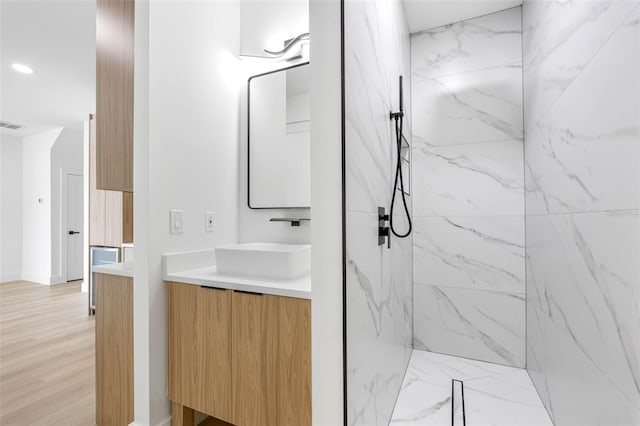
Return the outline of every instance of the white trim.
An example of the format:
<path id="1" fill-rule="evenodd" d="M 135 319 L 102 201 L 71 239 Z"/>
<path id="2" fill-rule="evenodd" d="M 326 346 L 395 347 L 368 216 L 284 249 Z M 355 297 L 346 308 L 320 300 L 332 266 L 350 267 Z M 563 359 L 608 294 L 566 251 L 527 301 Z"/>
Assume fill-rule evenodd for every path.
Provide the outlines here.
<path id="1" fill-rule="evenodd" d="M 66 277 L 62 276 L 63 275 L 59 275 L 57 276 L 53 276 L 49 278 L 49 285 L 54 285 L 63 284 L 67 282 Z"/>
<path id="2" fill-rule="evenodd" d="M 156 425 L 157 426 L 170 426 L 171 424 L 171 415 L 164 420 Z M 138 423 L 134 421 L 135 422 L 130 423 L 129 426 L 147 426 L 146 424 Z"/>
<path id="3" fill-rule="evenodd" d="M 50 285 L 51 283 L 51 277 L 37 274 L 27 273 L 23 273 L 21 279 L 24 281 L 28 281 L 34 283 L 46 285 Z"/>
<path id="4" fill-rule="evenodd" d="M 21 280 L 21 275 L 20 271 L 15 273 L 11 273 L 0 275 L 0 283 L 3 283 L 8 282 L 17 281 Z"/>
<path id="5" fill-rule="evenodd" d="M 67 218 L 68 176 L 77 176 L 84 177 L 83 171 L 78 170 L 61 168 L 59 177 L 61 190 L 60 195 L 60 204 L 59 243 L 59 262 L 58 269 L 60 272 L 61 282 L 68 282 L 67 269 L 67 243 L 66 232 L 68 228 Z"/>

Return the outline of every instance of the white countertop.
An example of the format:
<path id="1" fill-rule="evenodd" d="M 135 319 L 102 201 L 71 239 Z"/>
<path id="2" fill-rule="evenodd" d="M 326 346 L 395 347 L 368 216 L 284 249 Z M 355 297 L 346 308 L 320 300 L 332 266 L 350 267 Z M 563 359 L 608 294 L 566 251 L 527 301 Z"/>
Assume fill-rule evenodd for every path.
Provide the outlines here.
<path id="1" fill-rule="evenodd" d="M 134 262 L 122 262 L 120 263 L 115 263 L 103 265 L 97 265 L 92 267 L 92 272 L 113 275 L 128 277 L 133 278 L 134 274 Z"/>
<path id="2" fill-rule="evenodd" d="M 176 282 L 209 287 L 223 288 L 258 293 L 305 299 L 311 299 L 311 279 L 310 275 L 301 278 L 289 280 L 261 280 L 251 277 L 232 276 L 218 274 L 215 266 L 214 249 L 195 252 L 171 254 L 164 255 L 164 281 Z"/>

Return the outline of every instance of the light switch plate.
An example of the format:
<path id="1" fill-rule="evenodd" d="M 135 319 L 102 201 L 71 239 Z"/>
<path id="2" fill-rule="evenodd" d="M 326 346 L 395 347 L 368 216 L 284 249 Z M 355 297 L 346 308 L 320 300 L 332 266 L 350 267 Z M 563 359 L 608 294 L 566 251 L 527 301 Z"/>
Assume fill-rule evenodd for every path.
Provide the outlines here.
<path id="1" fill-rule="evenodd" d="M 215 228 L 215 216 L 214 212 L 208 211 L 205 214 L 205 231 L 208 232 L 214 232 Z"/>
<path id="2" fill-rule="evenodd" d="M 183 210 L 170 210 L 170 234 L 183 234 Z"/>

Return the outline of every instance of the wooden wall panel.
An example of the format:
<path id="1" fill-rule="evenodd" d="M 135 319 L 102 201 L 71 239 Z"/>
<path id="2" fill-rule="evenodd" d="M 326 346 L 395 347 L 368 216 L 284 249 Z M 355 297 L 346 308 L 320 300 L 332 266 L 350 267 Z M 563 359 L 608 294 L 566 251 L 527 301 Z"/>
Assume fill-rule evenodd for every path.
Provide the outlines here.
<path id="1" fill-rule="evenodd" d="M 133 278 L 123 277 L 97 273 L 95 287 L 96 295 L 96 425 L 101 426 L 126 425 L 134 421 L 133 385 Z"/>
<path id="2" fill-rule="evenodd" d="M 105 245 L 110 246 L 119 247 L 123 242 L 123 193 L 116 191 L 105 191 Z"/>
<path id="3" fill-rule="evenodd" d="M 133 193 L 128 192 L 124 192 L 122 195 L 122 243 L 132 243 L 134 234 L 133 221 Z"/>
<path id="4" fill-rule="evenodd" d="M 95 116 L 91 115 L 89 123 L 89 200 L 89 245 L 104 245 L 105 239 L 105 194 L 103 190 L 98 190 L 96 186 L 96 121 Z"/>
<path id="5" fill-rule="evenodd" d="M 96 97 L 97 175 L 97 187 L 100 189 L 133 192 L 133 118 L 134 84 L 134 24 L 135 4 L 134 0 L 97 0 L 96 21 Z"/>

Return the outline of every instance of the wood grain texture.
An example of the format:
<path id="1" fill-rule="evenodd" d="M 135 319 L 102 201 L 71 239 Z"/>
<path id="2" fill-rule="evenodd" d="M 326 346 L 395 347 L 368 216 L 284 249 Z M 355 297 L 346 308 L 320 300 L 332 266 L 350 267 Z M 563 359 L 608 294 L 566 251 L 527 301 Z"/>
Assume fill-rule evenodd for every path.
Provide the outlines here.
<path id="1" fill-rule="evenodd" d="M 207 418 L 201 422 L 200 422 L 198 426 L 234 426 L 234 425 L 212 417 Z"/>
<path id="2" fill-rule="evenodd" d="M 87 294 L 80 291 L 81 281 L 53 286 L 48 286 L 22 281 L 0 283 L 0 425 L 7 426 L 38 425 L 95 425 L 95 396 L 94 317 L 89 317 L 86 310 Z"/>
<path id="3" fill-rule="evenodd" d="M 90 116 L 90 137 L 89 154 L 90 158 L 89 171 L 90 176 L 89 187 L 89 214 L 90 220 L 89 229 L 90 239 L 89 244 L 96 246 L 110 246 L 119 247 L 123 243 L 133 243 L 133 193 L 97 189 L 96 174 L 96 138 L 95 134 L 96 120 L 95 116 Z"/>
<path id="4" fill-rule="evenodd" d="M 231 338 L 231 306 L 232 290 L 209 289 L 187 284 L 169 283 L 169 400 L 187 406 L 201 412 L 231 422 L 232 413 L 231 396 L 232 349 Z"/>
<path id="5" fill-rule="evenodd" d="M 134 230 L 133 225 L 133 193 L 129 192 L 122 192 L 122 243 L 132 243 L 133 241 Z"/>
<path id="6" fill-rule="evenodd" d="M 95 336 L 96 366 L 96 424 L 100 426 L 127 425 L 134 421 L 133 386 L 133 278 L 102 274 L 96 274 L 95 290 L 96 294 L 96 332 Z"/>
<path id="7" fill-rule="evenodd" d="M 249 294 L 233 291 L 232 318 L 233 364 L 232 368 L 233 392 L 233 403 L 234 407 L 232 423 L 238 426 L 277 426 L 276 388 L 277 372 L 277 356 L 278 342 L 277 337 L 278 315 L 278 298 L 273 296 Z"/>
<path id="8" fill-rule="evenodd" d="M 116 191 L 105 191 L 105 245 L 108 246 L 119 247 L 123 242 L 123 193 Z"/>
<path id="9" fill-rule="evenodd" d="M 190 408 L 175 402 L 172 402 L 172 409 L 171 426 L 195 426 L 195 415 L 194 410 Z"/>
<path id="10" fill-rule="evenodd" d="M 89 213 L 89 245 L 105 245 L 105 229 L 106 225 L 105 220 L 105 191 L 97 189 L 96 176 L 96 121 L 95 116 L 91 115 L 89 123 Z"/>
<path id="11" fill-rule="evenodd" d="M 97 185 L 99 189 L 133 192 L 133 111 L 134 89 L 134 23 L 135 5 L 134 0 L 97 0 L 96 19 L 96 109 Z"/>
<path id="12" fill-rule="evenodd" d="M 277 417 L 279 426 L 311 426 L 311 304 L 309 300 L 284 297 L 278 297 L 278 350 L 277 359 L 278 363 L 277 390 Z"/>

